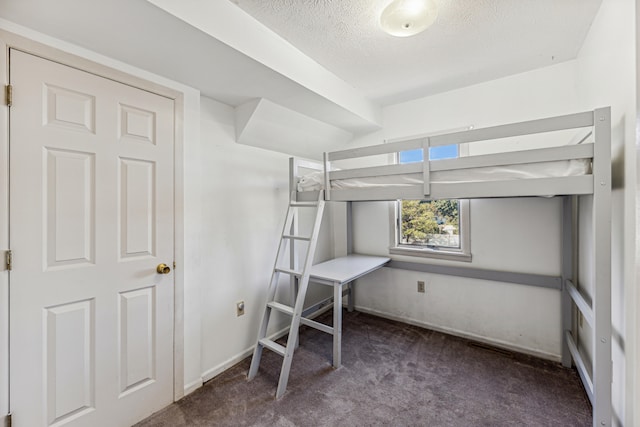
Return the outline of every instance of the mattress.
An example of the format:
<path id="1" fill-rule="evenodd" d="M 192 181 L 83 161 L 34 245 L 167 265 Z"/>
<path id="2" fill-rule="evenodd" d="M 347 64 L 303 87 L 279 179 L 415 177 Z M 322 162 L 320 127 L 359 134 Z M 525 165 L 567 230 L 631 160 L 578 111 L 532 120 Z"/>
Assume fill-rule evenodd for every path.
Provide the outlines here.
<path id="1" fill-rule="evenodd" d="M 487 167 L 430 172 L 430 183 L 455 183 L 496 181 L 541 178 L 579 176 L 591 173 L 591 159 L 576 159 L 569 160 Z M 403 187 L 423 184 L 423 173 L 412 173 L 401 175 L 391 175 L 335 180 L 331 182 L 332 189 L 356 189 L 394 187 Z M 301 177 L 297 186 L 298 191 L 317 191 L 324 189 L 324 172 L 315 172 Z"/>

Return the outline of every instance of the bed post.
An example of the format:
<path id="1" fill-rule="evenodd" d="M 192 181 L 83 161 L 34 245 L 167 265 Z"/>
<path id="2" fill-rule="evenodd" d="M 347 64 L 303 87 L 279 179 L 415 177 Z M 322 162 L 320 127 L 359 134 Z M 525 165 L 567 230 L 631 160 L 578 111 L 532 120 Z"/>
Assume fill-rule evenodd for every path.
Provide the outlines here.
<path id="1" fill-rule="evenodd" d="M 562 365 L 568 368 L 572 367 L 572 358 L 567 337 L 567 333 L 572 333 L 573 329 L 573 304 L 567 286 L 567 281 L 575 282 L 573 275 L 576 260 L 575 256 L 574 239 L 574 226 L 575 222 L 574 211 L 576 196 L 564 196 L 562 208 L 562 291 L 561 301 L 562 321 L 562 336 L 563 340 L 562 353 Z"/>
<path id="2" fill-rule="evenodd" d="M 348 256 L 354 253 L 353 244 L 353 223 L 352 208 L 353 202 L 349 201 L 345 202 L 346 214 L 346 250 Z M 348 303 L 347 307 L 349 312 L 353 312 L 355 308 L 355 283 L 357 283 L 357 280 L 347 283 L 348 299 Z"/>
<path id="3" fill-rule="evenodd" d="M 346 204 L 346 248 L 347 254 L 353 254 L 353 228 L 352 205 L 353 202 L 349 201 Z"/>
<path id="4" fill-rule="evenodd" d="M 326 201 L 330 201 L 330 197 L 331 189 L 329 175 L 330 168 L 330 164 L 328 154 L 329 153 L 325 152 L 323 154 L 324 177 L 324 192 L 325 190 L 324 198 Z"/>
<path id="5" fill-rule="evenodd" d="M 594 327 L 593 336 L 594 347 L 593 354 L 593 393 L 594 397 L 593 416 L 594 426 L 610 426 L 612 421 L 612 403 L 611 399 L 612 381 L 612 356 L 611 339 L 612 335 L 611 318 L 611 128 L 610 107 L 594 110 L 594 118 L 595 138 L 593 164 L 594 191 L 593 196 L 593 222 L 592 227 L 594 239 L 594 274 L 595 286 L 593 298 Z"/>

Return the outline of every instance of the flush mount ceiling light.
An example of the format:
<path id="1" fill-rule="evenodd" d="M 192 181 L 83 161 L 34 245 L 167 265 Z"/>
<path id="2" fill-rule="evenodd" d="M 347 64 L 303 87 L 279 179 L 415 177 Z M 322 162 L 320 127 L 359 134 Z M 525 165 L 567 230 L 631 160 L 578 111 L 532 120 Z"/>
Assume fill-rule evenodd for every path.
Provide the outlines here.
<path id="1" fill-rule="evenodd" d="M 380 26 L 388 34 L 399 37 L 408 37 L 420 33 L 429 27 L 436 19 L 438 12 L 435 0 L 393 0 L 382 12 L 380 19 Z"/>

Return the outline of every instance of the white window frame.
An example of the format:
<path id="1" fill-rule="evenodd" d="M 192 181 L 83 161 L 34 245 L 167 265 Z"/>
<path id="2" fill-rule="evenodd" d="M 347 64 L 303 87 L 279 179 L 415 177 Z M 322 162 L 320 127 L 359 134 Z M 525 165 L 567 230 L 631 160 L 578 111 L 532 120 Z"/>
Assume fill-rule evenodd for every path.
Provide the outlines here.
<path id="1" fill-rule="evenodd" d="M 393 255 L 402 255 L 427 258 L 468 262 L 472 262 L 470 230 L 471 226 L 470 221 L 470 200 L 459 200 L 459 230 L 460 248 L 443 247 L 433 246 L 416 246 L 404 245 L 400 243 L 400 236 L 401 218 L 400 214 L 401 204 L 401 199 L 391 204 L 390 212 L 391 228 L 390 226 L 391 233 L 389 253 Z M 459 147 L 459 157 L 468 156 L 468 146 L 462 143 Z M 395 163 L 399 163 L 399 155 L 395 154 Z"/>

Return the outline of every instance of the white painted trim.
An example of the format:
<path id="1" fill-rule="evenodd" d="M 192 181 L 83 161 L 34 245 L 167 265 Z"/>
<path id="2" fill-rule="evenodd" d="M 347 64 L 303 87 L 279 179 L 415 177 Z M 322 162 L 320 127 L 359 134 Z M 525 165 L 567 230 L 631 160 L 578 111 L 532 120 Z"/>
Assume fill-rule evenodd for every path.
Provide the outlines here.
<path id="1" fill-rule="evenodd" d="M 459 201 L 459 221 L 460 231 L 459 233 L 460 245 L 459 249 L 442 246 L 437 249 L 432 249 L 425 246 L 419 246 L 413 247 L 409 245 L 403 245 L 399 243 L 400 232 L 399 223 L 401 206 L 399 202 L 394 202 L 390 216 L 393 222 L 391 229 L 394 230 L 391 239 L 391 245 L 389 249 L 390 254 L 410 256 L 421 258 L 427 258 L 440 259 L 464 262 L 472 262 L 471 245 L 470 200 L 464 199 Z"/>
<path id="2" fill-rule="evenodd" d="M 248 348 L 217 365 L 203 372 L 202 378 L 205 383 L 244 360 L 246 358 L 252 355 L 255 345 Z M 274 341 L 286 335 L 289 330 L 289 326 L 288 326 L 268 336 L 269 339 Z"/>
<path id="3" fill-rule="evenodd" d="M 198 378 L 198 379 L 189 383 L 184 386 L 184 390 L 183 393 L 185 397 L 198 389 L 203 386 L 204 382 L 203 378 Z"/>
<path id="4" fill-rule="evenodd" d="M 174 240 L 175 260 L 179 266 L 184 266 L 184 178 L 184 146 L 186 103 L 185 92 L 194 90 L 132 67 L 74 46 L 0 19 L 0 47 L 4 48 L 5 53 L 1 62 L 3 77 L 7 82 L 8 58 L 8 49 L 13 48 L 56 62 L 67 65 L 113 80 L 175 100 L 174 176 Z M 184 272 L 180 267 L 174 274 L 174 378 L 173 396 L 176 401 L 184 396 Z M 0 378 L 0 413 L 6 413 L 3 406 L 8 403 L 9 380 L 3 374 Z M 6 331 L 0 329 L 0 362 L 3 355 L 8 355 L 8 325 Z M 8 160 L 8 147 L 8 139 L 3 143 L 0 139 L 0 156 L 4 156 Z M 0 188 L 0 201 L 4 196 L 8 197 L 8 187 Z M 3 307 L 4 301 L 0 300 L 0 308 L 4 314 L 8 311 L 8 303 Z M 4 217 L 8 219 L 8 208 L 5 213 Z M 0 250 L 4 244 L 0 240 Z M 1 334 L 6 333 L 6 341 Z M 4 284 L 0 278 L 0 287 Z M 9 110 L 4 106 L 3 111 Z M 6 31 L 8 27 L 12 32 Z"/>
<path id="5" fill-rule="evenodd" d="M 4 130 L 0 134 L 0 261 L 4 261 L 6 251 L 9 247 L 9 229 L 8 218 L 9 208 L 8 204 L 9 196 L 9 148 L 8 144 L 9 130 L 9 109 L 6 105 L 4 91 L 4 86 L 9 83 L 8 70 L 8 48 L 1 36 L 0 39 L 0 84 L 3 93 L 0 98 L 0 129 Z M 6 415 L 9 411 L 9 280 L 9 274 L 5 267 L 4 262 L 0 262 L 0 416 Z"/>
<path id="6" fill-rule="evenodd" d="M 185 258 L 184 237 L 184 196 L 185 192 L 184 181 L 185 158 L 184 153 L 184 127 L 185 101 L 183 95 L 174 99 L 175 116 L 174 137 L 174 266 L 174 349 L 174 402 L 184 397 L 185 370 L 184 355 L 184 290 L 185 286 L 184 273 Z"/>
<path id="7" fill-rule="evenodd" d="M 203 382 L 205 383 L 209 381 L 233 366 L 239 363 L 248 357 L 253 353 L 254 346 L 246 349 L 236 355 L 209 369 L 203 372 L 202 377 Z M 281 331 L 273 337 L 269 337 L 269 339 L 277 339 L 283 336 L 288 332 L 288 328 Z"/>
<path id="8" fill-rule="evenodd" d="M 562 357 L 558 354 L 549 353 L 532 348 L 516 345 L 511 343 L 482 336 L 475 334 L 462 331 L 453 328 L 449 328 L 414 319 L 356 305 L 356 310 L 361 312 L 404 323 L 455 336 L 490 345 L 499 348 L 529 355 L 559 363 Z"/>
<path id="9" fill-rule="evenodd" d="M 625 286 L 625 293 L 631 290 L 630 295 L 626 295 L 628 303 L 624 306 L 628 321 L 625 340 L 628 350 L 626 365 L 628 372 L 629 379 L 626 389 L 626 410 L 625 419 L 628 425 L 638 425 L 640 421 L 640 405 L 636 404 L 640 396 L 640 343 L 638 337 L 640 330 L 640 293 L 638 289 L 640 282 L 640 257 L 640 42 L 640 3 L 635 2 L 635 35 L 636 71 L 635 75 L 636 83 L 635 150 L 628 156 L 634 156 L 636 177 L 635 182 L 635 241 L 633 257 L 636 261 L 630 286 Z"/>
<path id="10" fill-rule="evenodd" d="M 413 247 L 409 245 L 397 245 L 389 248 L 389 255 L 400 255 L 424 258 L 438 259 L 465 262 L 471 262 L 472 258 L 471 254 L 463 251 L 464 250 L 449 249 L 445 247 L 441 249 L 419 246 Z"/>
<path id="11" fill-rule="evenodd" d="M 205 383 L 214 378 L 228 369 L 242 361 L 253 353 L 255 346 L 251 346 L 221 363 L 203 372 L 202 378 Z M 308 316 L 306 317 L 309 319 L 313 319 L 328 311 L 333 308 L 334 303 L 330 303 Z M 287 326 L 270 335 L 267 338 L 274 341 L 286 335 L 289 330 L 289 326 Z"/>

